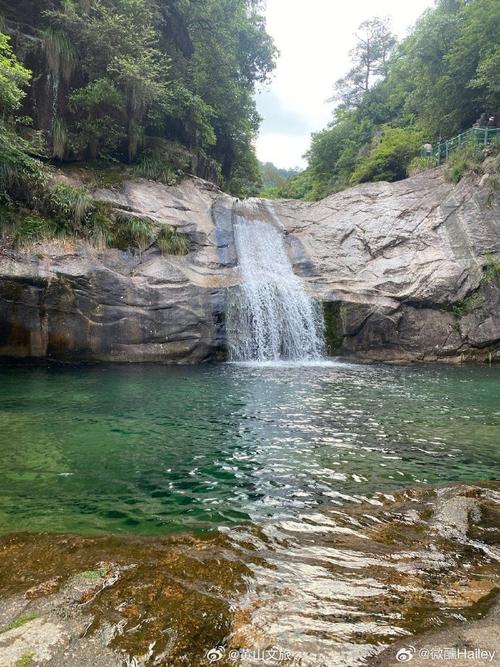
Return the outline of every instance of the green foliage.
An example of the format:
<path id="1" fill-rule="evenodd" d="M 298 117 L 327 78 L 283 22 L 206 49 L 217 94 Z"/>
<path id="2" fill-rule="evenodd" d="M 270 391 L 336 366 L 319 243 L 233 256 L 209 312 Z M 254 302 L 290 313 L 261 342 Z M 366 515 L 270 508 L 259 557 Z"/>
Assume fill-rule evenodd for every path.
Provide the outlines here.
<path id="1" fill-rule="evenodd" d="M 318 183 L 309 168 L 287 180 L 282 186 L 277 189 L 276 194 L 276 198 L 303 199 L 310 201 L 320 197 L 323 193 L 317 191 Z"/>
<path id="2" fill-rule="evenodd" d="M 344 337 L 344 330 L 345 310 L 346 306 L 340 302 L 324 302 L 323 307 L 323 311 L 325 326 L 325 338 L 329 354 L 334 354 L 342 345 Z"/>
<path id="3" fill-rule="evenodd" d="M 32 651 L 25 651 L 21 656 L 15 663 L 16 667 L 29 667 L 33 662 L 35 657 L 35 653 Z"/>
<path id="4" fill-rule="evenodd" d="M 265 192 L 271 192 L 275 191 L 278 192 L 280 188 L 284 187 L 287 181 L 298 174 L 300 170 L 296 169 L 283 169 L 277 168 L 272 162 L 268 162 L 264 163 L 259 163 L 263 188 L 261 196 L 266 196 Z"/>
<path id="5" fill-rule="evenodd" d="M 28 613 L 19 616 L 7 625 L 1 632 L 6 632 L 10 630 L 18 628 L 27 623 L 39 617 L 39 614 L 35 613 Z"/>
<path id="6" fill-rule="evenodd" d="M 408 166 L 413 158 L 418 154 L 422 144 L 422 133 L 411 129 L 385 127 L 381 135 L 375 139 L 373 148 L 368 155 L 361 160 L 351 176 L 351 183 L 357 183 L 371 181 L 395 181 L 404 178 L 408 175 Z"/>
<path id="7" fill-rule="evenodd" d="M 487 263 L 483 268 L 483 275 L 481 281 L 481 285 L 486 285 L 490 284 L 496 280 L 500 275 L 500 260 L 496 260 L 490 256 Z"/>
<path id="8" fill-rule="evenodd" d="M 180 124 L 181 128 L 181 134 L 185 139 L 186 143 L 198 145 L 206 148 L 215 146 L 217 139 L 213 123 L 217 115 L 215 109 L 204 101 L 202 97 L 192 90 L 182 81 L 174 81 L 170 83 L 167 93 L 166 104 L 162 107 L 157 107 L 151 110 L 150 119 L 151 126 L 160 134 L 164 126 Z"/>
<path id="9" fill-rule="evenodd" d="M 154 0 L 102 0 L 93 3 L 68 0 L 44 13 L 49 25 L 42 33 L 45 53 L 51 70 L 73 83 L 69 95 L 61 91 L 68 136 L 66 157 L 115 159 L 135 161 L 148 137 L 155 136 L 179 142 L 216 160 L 230 190 L 241 195 L 255 192 L 260 183 L 253 145 L 259 121 L 253 95 L 256 82 L 264 81 L 274 65 L 275 50 L 259 11 L 260 3 L 253 0 L 200 0 L 194 3 L 177 0 L 161 4 Z M 141 166 L 147 173 L 154 166 L 150 157 L 145 157 Z M 73 71 L 72 47 L 79 55 L 78 69 Z M 171 175 L 160 174 L 160 180 L 171 181 Z M 58 156 L 62 153 L 59 144 L 53 152 Z"/>
<path id="10" fill-rule="evenodd" d="M 180 233 L 173 227 L 169 225 L 165 225 L 161 227 L 157 240 L 157 244 L 162 255 L 187 255 L 190 247 L 189 240 L 184 234 Z"/>
<path id="11" fill-rule="evenodd" d="M 485 91 L 485 99 L 488 105 L 494 108 L 497 103 L 500 96 L 500 45 L 491 45 L 491 50 L 477 65 L 475 78 L 468 84 L 468 88 L 473 88 Z"/>
<path id="12" fill-rule="evenodd" d="M 84 571 L 79 574 L 79 576 L 85 579 L 89 580 L 93 580 L 105 577 L 108 573 L 110 569 L 104 567 L 94 570 Z"/>
<path id="13" fill-rule="evenodd" d="M 94 202 L 85 188 L 81 187 L 75 187 L 59 182 L 52 186 L 47 193 L 46 207 L 51 215 L 56 218 L 75 227 L 79 227 L 94 209 Z"/>
<path id="14" fill-rule="evenodd" d="M 311 190 L 306 198 L 317 199 L 330 193 L 338 191 L 348 187 L 351 177 L 359 158 L 363 146 L 366 145 L 366 153 L 368 149 L 367 143 L 372 137 L 373 123 L 361 119 L 359 111 L 338 111 L 333 123 L 325 130 L 313 135 L 311 148 L 308 153 L 309 169 L 312 177 L 311 182 Z"/>
<path id="15" fill-rule="evenodd" d="M 113 235 L 111 245 L 120 249 L 136 249 L 141 255 L 155 241 L 155 228 L 153 224 L 143 219 L 131 216 L 120 216 L 117 221 L 113 231 Z"/>
<path id="16" fill-rule="evenodd" d="M 478 293 L 479 292 L 475 292 L 467 297 L 462 301 L 455 304 L 452 309 L 455 316 L 460 318 L 469 314 L 481 307 L 484 303 L 484 296 Z"/>
<path id="17" fill-rule="evenodd" d="M 62 30 L 56 30 L 51 27 L 47 27 L 41 34 L 44 51 L 50 71 L 57 80 L 61 78 L 66 81 L 70 79 L 76 67 L 78 60 L 77 52 L 73 43 L 67 33 Z"/>
<path id="18" fill-rule="evenodd" d="M 60 239 L 69 238 L 86 240 L 99 250 L 110 248 L 135 251 L 141 254 L 156 243 L 162 255 L 187 255 L 190 247 L 189 238 L 170 225 L 159 226 L 141 218 L 114 213 L 110 204 L 105 202 L 93 201 L 85 188 L 76 188 L 63 183 L 57 183 L 47 190 L 46 196 L 40 207 L 43 213 L 36 211 L 20 211 L 11 204 L 0 205 L 0 235 L 15 247 L 20 248 L 55 238 Z"/>
<path id="19" fill-rule="evenodd" d="M 167 185 L 174 185 L 182 174 L 182 171 L 176 171 L 170 162 L 157 153 L 148 153 L 143 156 L 138 164 L 134 166 L 134 174 L 150 180 L 155 180 L 163 183 Z"/>
<path id="20" fill-rule="evenodd" d="M 418 156 L 413 158 L 409 164 L 407 169 L 409 177 L 431 169 L 437 167 L 439 163 L 436 157 L 430 156 Z"/>
<path id="21" fill-rule="evenodd" d="M 436 144 L 440 139 L 453 136 L 471 127 L 483 112 L 498 113 L 500 89 L 500 49 L 497 44 L 500 31 L 500 6 L 497 0 L 438 0 L 435 7 L 426 10 L 409 35 L 394 48 L 388 28 L 374 19 L 361 25 L 352 55 L 353 66 L 344 79 L 337 83 L 335 99 L 340 102 L 328 127 L 313 135 L 308 157 L 309 188 L 295 193 L 301 198 L 316 199 L 360 181 L 403 178 L 410 173 L 415 173 L 429 166 L 418 155 L 420 147 L 417 143 L 418 131 L 423 140 Z M 449 178 L 456 181 L 471 167 L 470 157 L 458 164 L 461 158 L 457 157 Z M 377 49 L 369 54 L 366 36 L 368 30 L 377 31 Z M 385 52 L 390 56 L 379 58 L 378 54 Z"/>
<path id="22" fill-rule="evenodd" d="M 234 196 L 242 198 L 255 196 L 262 190 L 262 178 L 257 158 L 253 149 L 249 146 L 245 147 L 241 146 L 241 149 L 236 156 L 232 165 L 231 174 L 225 185 L 228 192 Z"/>
<path id="23" fill-rule="evenodd" d="M 13 53 L 10 43 L 10 38 L 6 35 L 0 32 L 0 115 L 3 116 L 4 120 L 20 107 L 25 94 L 25 88 L 29 84 L 31 77 L 31 72 L 22 65 L 17 59 Z"/>
<path id="24" fill-rule="evenodd" d="M 484 160 L 483 151 L 479 145 L 474 142 L 470 143 L 452 153 L 448 159 L 445 174 L 445 178 L 451 182 L 458 183 L 466 173 L 482 174 L 482 164 Z"/>
<path id="25" fill-rule="evenodd" d="M 57 117 L 53 119 L 52 128 L 52 140 L 53 156 L 61 159 L 64 158 L 68 137 L 66 128 L 64 122 L 59 118 Z"/>
<path id="26" fill-rule="evenodd" d="M 91 243 L 99 250 L 103 250 L 109 247 L 116 246 L 115 242 L 115 229 L 116 225 L 115 218 L 112 212 L 110 204 L 103 202 L 94 202 L 94 207 L 91 215 L 85 230 L 86 236 Z"/>
<path id="27" fill-rule="evenodd" d="M 69 97 L 70 108 L 74 114 L 75 118 L 73 125 L 72 146 L 76 154 L 93 159 L 100 157 L 105 159 L 116 153 L 126 137 L 125 125 L 126 121 L 126 107 L 124 95 L 112 80 L 106 77 L 101 77 L 75 91 Z"/>
<path id="28" fill-rule="evenodd" d="M 12 227 L 12 236 L 14 243 L 17 247 L 21 247 L 27 245 L 40 241 L 49 239 L 57 236 L 61 236 L 60 230 L 54 220 L 42 217 L 35 214 L 20 216 L 17 218 L 15 226 Z"/>
<path id="29" fill-rule="evenodd" d="M 388 64 L 390 55 L 396 44 L 395 36 L 391 33 L 389 20 L 376 17 L 362 22 L 356 34 L 356 44 L 350 53 L 353 66 L 346 76 L 336 82 L 334 99 L 339 100 L 343 108 L 349 109 L 359 105 L 364 95 L 370 88 L 374 79 L 378 77 L 387 75 Z"/>
<path id="30" fill-rule="evenodd" d="M 16 201 L 35 207 L 41 200 L 47 186 L 50 172 L 41 162 L 31 154 L 36 151 L 37 146 L 18 135 L 15 129 L 4 124 L 0 120 L 0 153 L 1 157 L 0 164 L 0 201 Z"/>

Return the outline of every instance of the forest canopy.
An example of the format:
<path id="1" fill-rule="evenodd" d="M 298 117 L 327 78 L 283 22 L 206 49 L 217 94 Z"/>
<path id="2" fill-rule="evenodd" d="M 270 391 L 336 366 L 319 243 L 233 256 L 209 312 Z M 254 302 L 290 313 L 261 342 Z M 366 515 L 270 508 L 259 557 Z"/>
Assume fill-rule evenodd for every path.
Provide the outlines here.
<path id="1" fill-rule="evenodd" d="M 424 12 L 408 36 L 398 43 L 391 32 L 389 21 L 376 18 L 363 22 L 355 36 L 355 46 L 351 52 L 352 66 L 347 75 L 335 84 L 332 99 L 336 104 L 331 122 L 325 129 L 313 135 L 311 145 L 307 154 L 308 166 L 304 172 L 288 180 L 275 192 L 275 196 L 317 199 L 360 182 L 383 180 L 393 181 L 406 177 L 424 142 L 434 143 L 470 128 L 482 113 L 498 114 L 500 107 L 500 3 L 496 0 L 438 0 L 435 7 Z"/>
<path id="2" fill-rule="evenodd" d="M 98 159 L 133 162 L 157 157 L 169 142 L 179 143 L 216 174 L 221 185 L 238 195 L 254 193 L 260 184 L 260 173 L 253 146 L 259 123 L 254 98 L 255 84 L 266 81 L 274 66 L 276 50 L 266 30 L 259 0 L 32 0 L 22 0 L 16 3 L 0 0 L 0 87 L 3 141 L 10 141 L 14 135 L 26 136 L 31 116 L 33 128 L 41 131 L 46 142 L 45 157 L 61 161 L 85 161 Z"/>

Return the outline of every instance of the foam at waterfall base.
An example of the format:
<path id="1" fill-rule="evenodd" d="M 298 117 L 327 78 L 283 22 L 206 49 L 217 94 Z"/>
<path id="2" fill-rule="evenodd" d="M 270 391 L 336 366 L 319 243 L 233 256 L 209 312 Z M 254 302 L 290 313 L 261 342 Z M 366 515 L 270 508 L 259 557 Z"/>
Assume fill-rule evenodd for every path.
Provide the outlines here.
<path id="1" fill-rule="evenodd" d="M 332 359 L 302 360 L 281 360 L 259 361 L 255 360 L 243 361 L 230 361 L 226 363 L 241 367 L 256 368 L 284 369 L 305 368 L 361 368 L 362 364 L 347 362 L 331 358 Z"/>

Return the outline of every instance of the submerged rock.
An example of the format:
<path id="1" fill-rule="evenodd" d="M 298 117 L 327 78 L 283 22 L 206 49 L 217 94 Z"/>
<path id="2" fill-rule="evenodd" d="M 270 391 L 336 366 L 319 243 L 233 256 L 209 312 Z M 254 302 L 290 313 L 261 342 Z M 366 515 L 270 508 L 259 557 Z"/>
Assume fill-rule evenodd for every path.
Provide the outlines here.
<path id="1" fill-rule="evenodd" d="M 378 494 L 362 502 L 321 507 L 297 520 L 245 526 L 199 536 L 183 535 L 156 538 L 22 534 L 0 538 L 0 666 L 11 667 L 24 657 L 36 665 L 167 665 L 207 665 L 210 654 L 221 665 L 254 665 L 267 656 L 270 663 L 323 667 L 354 667 L 358 665 L 393 665 L 398 648 L 448 643 L 451 637 L 492 650 L 494 646 L 492 606 L 500 581 L 498 538 L 500 487 L 496 483 L 419 488 L 389 494 Z"/>
<path id="2" fill-rule="evenodd" d="M 484 618 L 460 625 L 455 624 L 445 629 L 426 633 L 410 642 L 399 642 L 394 646 L 387 649 L 373 663 L 373 667 L 396 667 L 403 662 L 411 662 L 413 667 L 425 667 L 431 664 L 447 663 L 457 667 L 470 667 L 470 665 L 497 665 L 500 652 L 500 635 L 498 631 L 500 623 L 500 600 L 496 599 Z"/>

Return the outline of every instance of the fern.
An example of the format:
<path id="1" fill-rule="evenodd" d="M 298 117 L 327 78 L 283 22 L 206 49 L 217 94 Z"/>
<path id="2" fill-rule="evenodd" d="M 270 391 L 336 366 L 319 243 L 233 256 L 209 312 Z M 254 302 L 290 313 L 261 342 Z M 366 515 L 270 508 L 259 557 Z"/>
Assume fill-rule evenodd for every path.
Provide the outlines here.
<path id="1" fill-rule="evenodd" d="M 54 221 L 35 214 L 31 214 L 17 220 L 12 229 L 12 235 L 15 246 L 22 247 L 40 241 L 52 238 L 65 235 L 64 231 L 58 228 Z"/>
<path id="2" fill-rule="evenodd" d="M 145 251 L 148 246 L 155 240 L 155 229 L 153 224 L 140 218 L 120 216 L 117 221 L 112 241 L 112 245 L 125 250 L 130 248 L 137 249 L 140 254 Z"/>
<path id="3" fill-rule="evenodd" d="M 93 200 L 87 190 L 62 183 L 58 183 L 51 188 L 47 196 L 47 204 L 50 211 L 53 215 L 59 218 L 62 222 L 73 223 L 79 226 L 92 211 L 94 206 Z"/>
<path id="4" fill-rule="evenodd" d="M 164 159 L 158 155 L 154 154 L 146 154 L 134 168 L 134 171 L 137 175 L 147 179 L 161 182 L 167 185 L 174 185 L 178 179 L 177 175 L 170 164 Z"/>
<path id="5" fill-rule="evenodd" d="M 89 239 L 98 250 L 102 250 L 113 245 L 115 220 L 111 210 L 110 204 L 103 202 L 94 202 L 94 210 L 90 218 L 87 231 Z"/>

